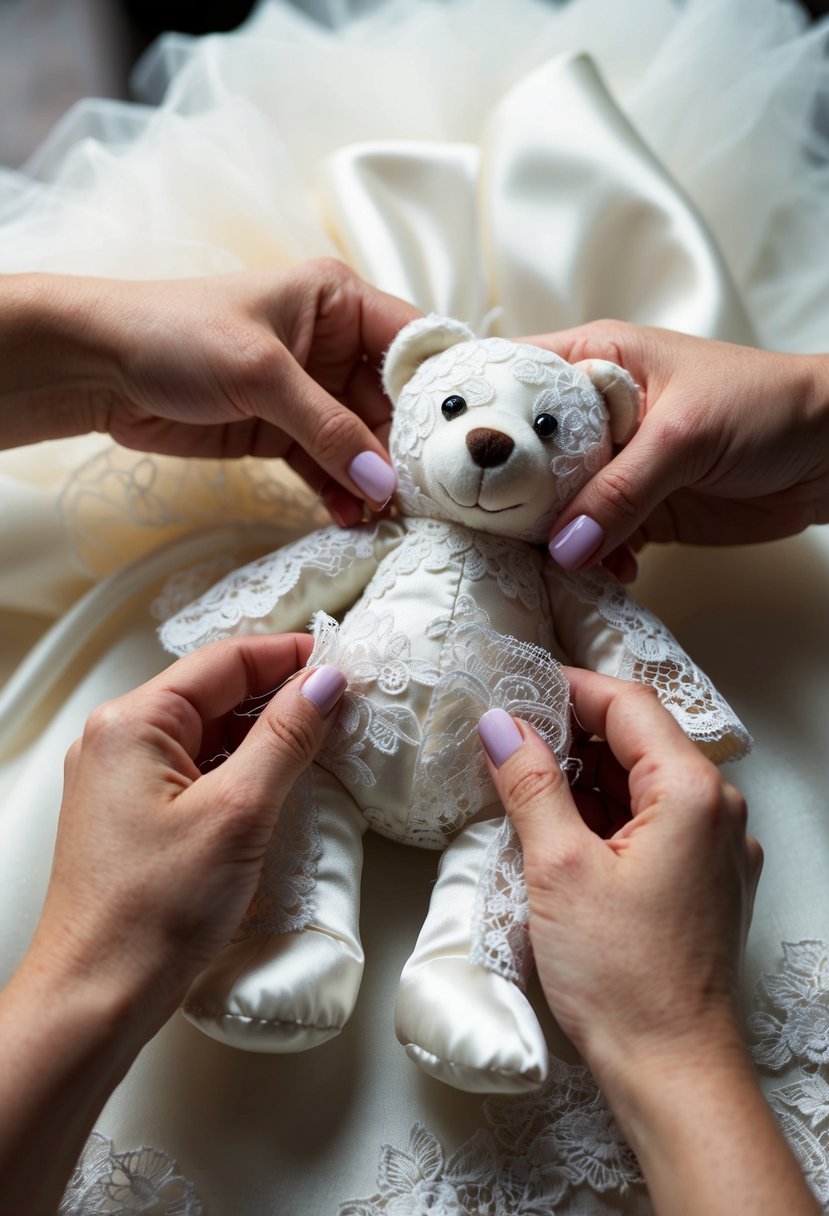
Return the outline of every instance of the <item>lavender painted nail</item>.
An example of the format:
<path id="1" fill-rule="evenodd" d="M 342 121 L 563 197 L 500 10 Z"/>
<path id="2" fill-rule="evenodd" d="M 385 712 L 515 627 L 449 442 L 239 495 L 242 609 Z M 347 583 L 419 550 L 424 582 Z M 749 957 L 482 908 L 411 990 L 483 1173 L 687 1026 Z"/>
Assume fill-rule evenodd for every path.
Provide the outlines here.
<path id="1" fill-rule="evenodd" d="M 604 539 L 605 533 L 601 526 L 586 514 L 577 517 L 549 542 L 549 551 L 554 560 L 565 570 L 574 570 L 600 546 Z"/>
<path id="2" fill-rule="evenodd" d="M 373 451 L 367 450 L 360 453 L 353 459 L 348 467 L 348 474 L 368 499 L 375 503 L 385 505 L 395 491 L 397 482 L 394 470 L 380 455 Z"/>
<path id="3" fill-rule="evenodd" d="M 301 686 L 300 693 L 314 704 L 324 717 L 330 713 L 340 699 L 347 685 L 346 677 L 339 669 L 331 665 L 324 665 L 314 670 Z"/>
<path id="4" fill-rule="evenodd" d="M 483 714 L 478 723 L 479 735 L 488 755 L 498 769 L 523 743 L 522 735 L 512 718 L 507 712 L 499 708 L 494 708 Z"/>

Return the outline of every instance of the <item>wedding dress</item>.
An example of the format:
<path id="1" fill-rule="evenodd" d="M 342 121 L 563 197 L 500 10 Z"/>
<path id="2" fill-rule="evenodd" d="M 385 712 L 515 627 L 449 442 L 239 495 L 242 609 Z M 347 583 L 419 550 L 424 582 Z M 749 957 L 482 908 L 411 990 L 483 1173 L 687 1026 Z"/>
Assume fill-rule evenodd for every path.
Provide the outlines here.
<path id="1" fill-rule="evenodd" d="M 334 254 L 381 287 L 496 336 L 544 332 L 606 314 L 789 351 L 829 350 L 829 158 L 820 130 L 829 97 L 825 26 L 812 26 L 787 0 L 614 0 L 331 3 L 325 23 L 270 0 L 237 33 L 195 40 L 171 34 L 149 51 L 135 72 L 136 104 L 86 102 L 72 110 L 20 173 L 0 172 L 0 272 L 39 269 L 137 278 L 200 275 Z M 648 1213 L 637 1166 L 588 1076 L 548 1017 L 551 1077 L 539 1095 L 483 1101 L 422 1079 L 397 1046 L 390 1016 L 397 979 L 423 917 L 434 858 L 375 836 L 366 847 L 364 939 L 369 962 L 354 1017 L 339 1038 L 300 1056 L 257 1057 L 210 1041 L 177 1015 L 146 1048 L 108 1104 L 63 1202 L 63 1216 L 104 1212 L 254 1216 L 436 1216 Z M 0 972 L 7 977 L 29 941 L 47 882 L 65 751 L 94 705 L 139 683 L 166 664 L 155 627 L 233 567 L 323 523 L 320 505 L 273 462 L 190 462 L 140 456 L 95 435 L 1 454 L 0 467 L 0 671 L 9 677 L 0 695 Z M 823 528 L 762 548 L 648 552 L 635 590 L 721 688 L 755 738 L 755 751 L 734 770 L 767 855 L 745 968 L 746 1028 L 765 1089 L 824 1206 L 829 1207 L 829 776 L 826 612 L 829 540 Z"/>

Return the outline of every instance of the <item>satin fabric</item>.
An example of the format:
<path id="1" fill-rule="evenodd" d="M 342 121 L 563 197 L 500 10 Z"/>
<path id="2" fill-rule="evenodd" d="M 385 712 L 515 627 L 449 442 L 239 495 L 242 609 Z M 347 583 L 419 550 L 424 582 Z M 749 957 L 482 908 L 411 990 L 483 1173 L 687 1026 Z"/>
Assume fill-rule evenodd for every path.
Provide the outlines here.
<path id="1" fill-rule="evenodd" d="M 608 314 L 795 350 L 829 349 L 827 168 L 811 119 L 826 90 L 822 29 L 809 32 L 791 4 L 696 1 L 680 9 L 664 0 L 640 0 L 623 10 L 606 0 L 578 0 L 562 8 L 477 3 L 383 6 L 374 19 L 330 33 L 278 3 L 262 7 L 242 34 L 199 41 L 176 38 L 152 52 L 138 75 L 146 107 L 87 104 L 68 116 L 23 174 L 0 174 L 0 271 L 47 269 L 139 277 L 204 274 L 339 252 L 383 287 L 495 333 L 538 332 Z M 118 451 L 97 435 L 0 456 L 0 659 L 8 672 L 42 633 L 42 647 L 10 688 L 0 824 L 0 965 L 7 976 L 32 935 L 48 877 L 64 753 L 94 705 L 139 683 L 165 664 L 151 612 L 169 573 L 222 553 L 237 562 L 273 546 L 273 521 L 286 520 L 282 537 L 310 526 L 313 503 L 261 466 L 189 466 Z M 480 1101 L 421 1080 L 394 1037 L 391 1014 L 397 982 L 425 914 L 434 859 L 373 836 L 366 844 L 362 935 L 369 960 L 354 1016 L 335 1040 L 294 1056 L 253 1056 L 216 1044 L 177 1016 L 145 1050 L 102 1114 L 100 1126 L 122 1148 L 153 1144 L 171 1153 L 212 1210 L 248 1216 L 335 1211 L 340 1200 L 373 1193 L 382 1143 L 403 1145 L 418 1118 L 451 1148 L 482 1125 Z M 767 857 L 747 954 L 746 1000 L 759 973 L 776 969 L 782 939 L 829 938 L 829 845 L 825 603 L 829 584 L 829 550 L 823 529 L 759 549 L 650 553 L 636 590 L 721 688 L 756 738 L 756 751 L 735 770 Z M 594 1195 L 584 1189 L 576 1209 L 581 1214 L 645 1210 L 640 1193 Z M 270 538 L 228 538 L 226 521 L 268 521 Z M 569 1056 L 536 991 L 532 995 L 553 1051 Z"/>

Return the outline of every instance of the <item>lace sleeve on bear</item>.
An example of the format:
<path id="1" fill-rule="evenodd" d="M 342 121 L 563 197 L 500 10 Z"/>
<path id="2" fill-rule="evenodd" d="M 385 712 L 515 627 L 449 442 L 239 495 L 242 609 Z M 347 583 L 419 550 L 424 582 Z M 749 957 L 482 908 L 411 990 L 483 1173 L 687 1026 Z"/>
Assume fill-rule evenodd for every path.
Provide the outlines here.
<path id="1" fill-rule="evenodd" d="M 207 643 L 239 634 L 271 630 L 267 619 L 282 599 L 297 588 L 311 572 L 333 581 L 350 571 L 359 562 L 375 563 L 375 547 L 382 529 L 384 537 L 390 537 L 394 525 L 383 523 L 344 529 L 334 526 L 323 528 L 231 572 L 161 626 L 159 636 L 162 646 L 172 654 L 183 655 Z M 308 614 L 303 610 L 297 626 L 304 624 Z M 334 610 L 344 605 L 328 605 Z"/>
<path id="2" fill-rule="evenodd" d="M 575 575 L 559 572 L 560 583 L 579 601 L 593 607 L 608 627 L 620 635 L 621 647 L 618 666 L 614 674 L 620 678 L 654 686 L 661 701 L 690 738 L 716 763 L 740 758 L 750 750 L 752 743 L 750 735 L 733 710 L 715 688 L 710 680 L 691 660 L 664 624 L 630 595 L 625 587 L 610 576 L 596 569 Z"/>

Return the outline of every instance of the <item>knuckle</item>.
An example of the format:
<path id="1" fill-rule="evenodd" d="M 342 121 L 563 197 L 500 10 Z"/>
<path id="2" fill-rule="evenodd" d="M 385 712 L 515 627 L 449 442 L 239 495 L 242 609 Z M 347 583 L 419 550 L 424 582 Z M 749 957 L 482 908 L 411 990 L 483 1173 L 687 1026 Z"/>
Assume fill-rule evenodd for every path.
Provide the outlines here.
<path id="1" fill-rule="evenodd" d="M 344 406 L 338 406 L 328 409 L 316 418 L 313 433 L 313 445 L 312 454 L 319 464 L 325 465 L 334 463 L 342 459 L 343 454 L 351 448 L 353 442 L 356 419 Z"/>
<path id="2" fill-rule="evenodd" d="M 557 889 L 570 878 L 577 880 L 584 870 L 584 853 L 575 841 L 557 839 L 555 848 L 551 848 L 542 855 L 530 856 L 525 855 L 524 864 L 526 884 L 529 890 L 542 891 L 546 889 Z"/>
<path id="3" fill-rule="evenodd" d="M 108 702 L 104 702 L 93 710 L 86 722 L 83 734 L 83 743 L 91 747 L 108 746 L 130 735 L 132 731 L 133 716 L 125 699 L 117 699 Z"/>
<path id="4" fill-rule="evenodd" d="M 307 270 L 322 283 L 329 287 L 337 287 L 351 282 L 355 276 L 353 271 L 342 261 L 332 256 L 325 256 L 312 259 L 307 263 Z"/>
<path id="5" fill-rule="evenodd" d="M 575 340 L 569 357 L 571 362 L 579 362 L 588 359 L 603 359 L 623 365 L 622 349 L 631 326 L 627 323 L 613 319 L 606 318 L 589 322 L 582 326 Z"/>
<path id="6" fill-rule="evenodd" d="M 70 746 L 64 758 L 64 775 L 68 778 L 76 768 L 80 760 L 82 744 L 79 737 Z"/>
<path id="7" fill-rule="evenodd" d="M 623 471 L 617 468 L 612 463 L 605 468 L 602 477 L 602 497 L 605 505 L 609 507 L 617 515 L 627 519 L 635 518 L 639 512 L 637 487 L 632 479 Z"/>
<path id="8" fill-rule="evenodd" d="M 759 876 L 762 870 L 764 862 L 764 851 L 758 840 L 754 836 L 748 835 L 746 843 L 749 863 L 755 875 Z"/>
<path id="9" fill-rule="evenodd" d="M 533 764 L 522 766 L 507 778 L 504 789 L 504 800 L 511 813 L 519 816 L 539 803 L 551 800 L 563 786 L 565 780 L 560 770 L 551 766 Z"/>
<path id="10" fill-rule="evenodd" d="M 235 372 L 237 381 L 240 386 L 242 399 L 248 406 L 263 393 L 272 391 L 279 376 L 285 353 L 282 345 L 264 332 L 248 335 L 244 341 L 237 344 L 235 358 Z"/>
<path id="11" fill-rule="evenodd" d="M 745 830 L 748 820 L 748 806 L 745 798 L 739 789 L 728 782 L 723 782 L 722 795 L 726 808 L 740 829 Z"/>
<path id="12" fill-rule="evenodd" d="M 309 720 L 299 713 L 288 715 L 279 710 L 262 716 L 263 729 L 267 731 L 268 737 L 278 756 L 286 759 L 292 764 L 304 769 L 309 764 L 316 754 L 319 744 L 319 737 Z"/>

